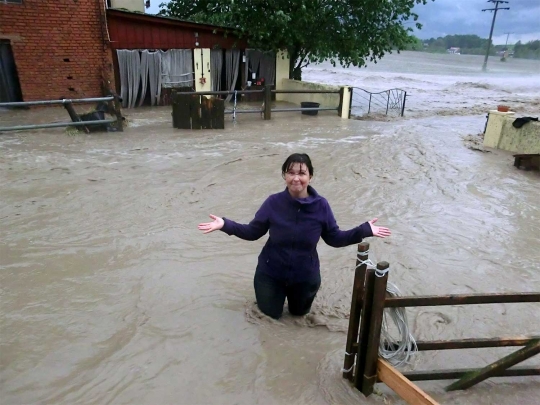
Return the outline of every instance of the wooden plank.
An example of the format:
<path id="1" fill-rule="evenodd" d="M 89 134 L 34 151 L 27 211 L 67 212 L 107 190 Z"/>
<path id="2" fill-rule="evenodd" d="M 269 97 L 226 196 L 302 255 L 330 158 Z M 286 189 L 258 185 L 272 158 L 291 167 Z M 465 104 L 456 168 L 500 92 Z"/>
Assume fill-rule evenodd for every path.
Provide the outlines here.
<path id="1" fill-rule="evenodd" d="M 214 98 L 212 108 L 212 129 L 225 129 L 224 120 L 224 110 L 225 112 L 224 100 L 218 98 Z"/>
<path id="2" fill-rule="evenodd" d="M 362 393 L 366 396 L 373 394 L 374 385 L 377 381 L 377 366 L 381 329 L 384 312 L 384 305 L 388 276 L 388 271 L 381 275 L 377 275 L 377 271 L 386 271 L 390 265 L 386 262 L 381 262 L 377 264 L 377 270 L 375 274 L 372 302 L 372 308 L 369 329 L 369 334 L 366 352 L 366 357 L 364 369 L 364 373 L 362 377 Z"/>
<path id="3" fill-rule="evenodd" d="M 367 351 L 367 345 L 369 333 L 369 321 L 371 317 L 375 273 L 373 269 L 367 269 L 365 277 L 364 294 L 361 313 L 356 360 L 353 379 L 353 383 L 358 390 L 361 390 L 362 378 L 364 374 L 365 363 Z"/>
<path id="4" fill-rule="evenodd" d="M 356 344 L 357 349 L 358 332 L 360 320 L 360 315 L 362 306 L 365 277 L 367 266 L 367 264 L 361 264 L 360 256 L 364 261 L 368 259 L 368 254 L 361 255 L 369 250 L 369 243 L 363 242 L 358 245 L 358 250 L 351 302 L 351 306 L 349 320 L 349 324 L 346 345 L 346 351 L 343 369 L 343 377 L 352 380 L 353 376 L 353 372 L 352 368 L 354 364 L 355 354 L 353 347 Z"/>
<path id="5" fill-rule="evenodd" d="M 172 108 L 173 112 L 173 127 L 181 129 L 191 129 L 191 97 L 192 96 L 180 93 L 175 93 L 173 100 Z"/>
<path id="6" fill-rule="evenodd" d="M 412 405 L 438 405 L 437 402 L 422 390 L 410 381 L 401 373 L 384 360 L 379 358 L 377 364 L 377 370 L 378 378 L 399 395 L 403 400 Z"/>
<path id="7" fill-rule="evenodd" d="M 497 338 L 475 338 L 451 340 L 427 341 L 417 341 L 417 346 L 419 351 L 440 350 L 450 350 L 461 349 L 480 348 L 501 347 L 524 346 L 532 340 L 540 338 L 540 336 L 531 336 L 529 337 Z M 357 348 L 357 344 L 353 343 L 352 349 L 354 352 Z"/>
<path id="8" fill-rule="evenodd" d="M 464 349 L 475 348 L 504 347 L 519 346 L 525 346 L 533 340 L 540 338 L 540 336 L 533 336 L 529 337 L 499 338 L 465 339 L 442 341 L 418 341 L 417 346 L 419 351 L 438 350 Z"/>
<path id="9" fill-rule="evenodd" d="M 403 307 L 426 306 L 462 305 L 479 304 L 509 303 L 528 302 L 540 302 L 540 292 L 531 292 L 529 293 L 504 293 L 482 294 L 458 294 L 439 296 L 419 296 L 393 297 L 386 299 L 385 307 Z"/>
<path id="10" fill-rule="evenodd" d="M 204 96 L 201 96 L 201 125 L 202 129 L 211 129 L 212 127 L 211 119 L 212 103 L 212 99 L 209 98 Z"/>
<path id="11" fill-rule="evenodd" d="M 201 109 L 200 96 L 196 95 L 192 95 L 190 98 L 190 109 L 191 125 L 191 129 L 201 129 L 202 125 L 201 113 Z"/>
<path id="12" fill-rule="evenodd" d="M 479 371 L 479 369 L 469 368 L 470 369 L 436 370 L 414 371 L 403 373 L 405 377 L 412 381 L 446 380 L 447 379 L 459 379 L 463 377 L 467 374 Z M 540 376 L 540 368 L 528 367 L 517 367 L 503 370 L 492 376 L 489 378 L 499 377 Z"/>
<path id="13" fill-rule="evenodd" d="M 540 339 L 535 339 L 521 349 L 504 357 L 489 365 L 475 372 L 469 374 L 445 388 L 447 391 L 458 390 L 464 390 L 494 375 L 539 353 L 540 353 Z"/>

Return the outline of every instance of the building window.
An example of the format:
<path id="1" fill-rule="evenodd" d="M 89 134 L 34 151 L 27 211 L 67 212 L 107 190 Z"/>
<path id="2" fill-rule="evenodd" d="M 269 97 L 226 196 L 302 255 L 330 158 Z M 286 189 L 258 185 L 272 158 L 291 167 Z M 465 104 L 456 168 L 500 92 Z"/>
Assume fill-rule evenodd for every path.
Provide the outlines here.
<path id="1" fill-rule="evenodd" d="M 21 0 L 0 0 L 0 5 L 1 3 L 8 4 L 22 4 L 23 1 Z"/>

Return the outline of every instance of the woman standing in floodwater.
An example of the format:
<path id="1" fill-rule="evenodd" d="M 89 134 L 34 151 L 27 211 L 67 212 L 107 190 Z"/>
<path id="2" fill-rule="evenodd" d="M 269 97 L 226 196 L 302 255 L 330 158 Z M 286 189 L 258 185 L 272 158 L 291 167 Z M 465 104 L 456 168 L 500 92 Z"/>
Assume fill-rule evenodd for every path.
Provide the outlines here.
<path id="1" fill-rule="evenodd" d="M 350 230 L 340 231 L 327 200 L 321 196 L 309 184 L 315 171 L 308 155 L 295 153 L 289 156 L 282 166 L 282 176 L 287 184 L 284 191 L 269 196 L 255 215 L 254 219 L 247 225 L 239 224 L 231 220 L 210 214 L 211 222 L 198 224 L 198 229 L 206 234 L 218 230 L 245 240 L 257 240 L 269 231 L 270 235 L 259 256 L 254 281 L 255 293 L 258 307 L 265 314 L 276 319 L 281 317 L 285 300 L 287 297 L 289 312 L 293 315 L 301 316 L 307 314 L 310 310 L 321 283 L 319 260 L 316 247 L 320 237 L 331 247 L 342 247 L 361 242 L 363 238 L 374 236 L 383 238 L 391 235 L 389 228 L 375 226 L 376 218 Z"/>

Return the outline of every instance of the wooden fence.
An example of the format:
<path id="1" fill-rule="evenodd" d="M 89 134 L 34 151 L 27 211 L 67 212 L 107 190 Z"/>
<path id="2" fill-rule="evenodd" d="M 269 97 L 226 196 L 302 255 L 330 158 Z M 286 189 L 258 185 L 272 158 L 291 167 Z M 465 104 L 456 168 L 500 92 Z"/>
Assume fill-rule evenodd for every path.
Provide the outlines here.
<path id="1" fill-rule="evenodd" d="M 515 346 L 522 346 L 521 349 L 482 368 L 420 371 L 401 373 L 378 356 L 384 309 L 394 307 L 488 304 L 501 303 L 529 303 L 540 302 L 540 293 L 462 294 L 458 295 L 426 296 L 386 297 L 389 263 L 379 262 L 376 269 L 370 268 L 366 262 L 368 258 L 369 244 L 364 242 L 358 245 L 358 257 L 354 280 L 343 372 L 343 377 L 352 381 L 355 387 L 367 396 L 372 394 L 375 382 L 384 382 L 410 404 L 437 404 L 434 400 L 416 386 L 410 381 L 456 379 L 458 380 L 446 387 L 447 391 L 466 389 L 491 377 L 500 377 L 540 375 L 540 368 L 529 367 L 509 368 L 539 353 L 540 353 L 540 336 L 512 338 L 466 339 L 417 342 L 418 351 Z"/>

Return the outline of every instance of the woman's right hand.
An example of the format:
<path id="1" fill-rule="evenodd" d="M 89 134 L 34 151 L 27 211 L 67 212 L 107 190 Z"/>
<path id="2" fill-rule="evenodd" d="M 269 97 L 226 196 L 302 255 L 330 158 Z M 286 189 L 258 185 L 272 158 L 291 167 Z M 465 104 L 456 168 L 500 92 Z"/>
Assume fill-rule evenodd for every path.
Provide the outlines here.
<path id="1" fill-rule="evenodd" d="M 224 222 L 223 218 L 210 214 L 209 217 L 213 220 L 212 222 L 202 223 L 198 225 L 198 229 L 204 232 L 202 233 L 204 234 L 209 233 L 214 231 L 219 230 L 224 226 Z"/>

